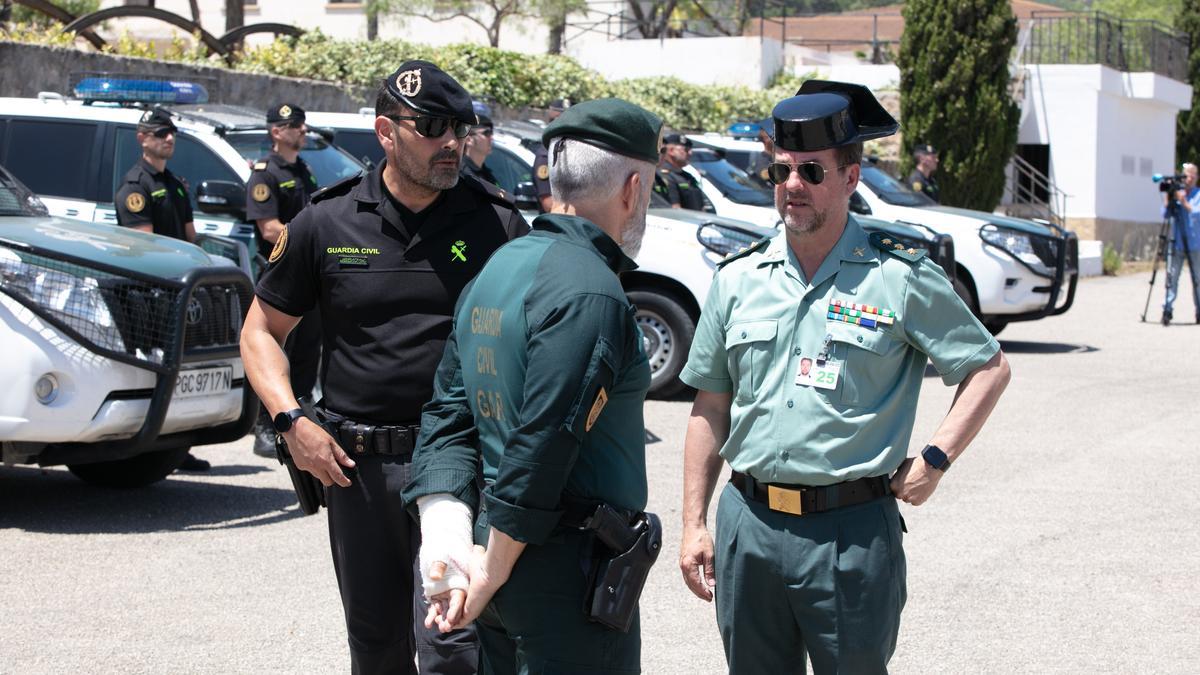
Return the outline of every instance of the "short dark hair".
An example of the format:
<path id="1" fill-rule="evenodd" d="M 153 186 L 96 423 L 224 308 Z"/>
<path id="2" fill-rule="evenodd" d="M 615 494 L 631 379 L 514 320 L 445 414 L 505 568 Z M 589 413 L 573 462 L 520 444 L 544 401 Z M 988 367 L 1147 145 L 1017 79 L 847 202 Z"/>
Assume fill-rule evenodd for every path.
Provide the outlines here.
<path id="1" fill-rule="evenodd" d="M 375 116 L 385 116 L 402 114 L 404 110 L 404 106 L 388 89 L 386 80 L 382 80 L 380 84 L 376 98 L 375 105 Z"/>
<path id="2" fill-rule="evenodd" d="M 839 166 L 845 166 L 857 164 L 861 164 L 862 160 L 864 147 L 862 142 L 857 142 L 835 148 L 835 157 Z"/>

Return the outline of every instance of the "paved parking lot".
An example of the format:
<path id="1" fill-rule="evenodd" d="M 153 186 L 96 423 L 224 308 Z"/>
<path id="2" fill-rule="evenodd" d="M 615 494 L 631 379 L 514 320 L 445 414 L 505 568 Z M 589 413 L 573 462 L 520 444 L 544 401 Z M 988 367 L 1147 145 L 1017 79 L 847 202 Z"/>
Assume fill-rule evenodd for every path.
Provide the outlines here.
<path id="1" fill-rule="evenodd" d="M 902 507 L 908 526 L 909 593 L 894 673 L 1194 673 L 1200 660 L 1200 480 L 1200 364 L 1200 325 L 1139 324 L 1148 274 L 1083 281 L 1075 309 L 1061 317 L 1011 326 L 1001 335 L 1014 377 L 991 422 L 945 480 L 931 502 L 921 508 Z M 323 517 L 299 517 L 286 475 L 277 464 L 253 456 L 246 440 L 197 451 L 216 466 L 209 475 L 178 475 L 147 490 L 118 492 L 88 487 L 59 468 L 0 467 L 0 672 L 338 672 L 347 670 L 348 657 Z M 643 603 L 644 673 L 723 673 L 723 659 L 711 607 L 688 594 L 677 572 L 682 443 L 689 402 L 649 402 L 651 508 L 663 515 L 668 543 Z M 913 444 L 923 446 L 954 394 L 932 376 L 925 382 Z M 1175 315 L 1191 317 L 1186 294 Z"/>

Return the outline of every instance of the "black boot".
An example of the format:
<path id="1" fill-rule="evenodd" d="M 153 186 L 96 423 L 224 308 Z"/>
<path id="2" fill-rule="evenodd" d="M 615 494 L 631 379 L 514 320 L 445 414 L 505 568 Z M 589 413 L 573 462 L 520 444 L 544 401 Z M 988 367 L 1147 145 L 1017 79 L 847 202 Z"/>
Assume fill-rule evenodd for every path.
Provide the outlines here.
<path id="1" fill-rule="evenodd" d="M 190 472 L 204 472 L 211 470 L 211 464 L 207 461 L 196 457 L 189 452 L 180 466 L 178 470 Z"/>
<path id="2" fill-rule="evenodd" d="M 254 431 L 254 439 L 253 451 L 256 455 L 268 458 L 276 458 L 275 445 L 276 432 L 270 419 L 264 414 L 260 414 L 257 419 Z"/>
<path id="3" fill-rule="evenodd" d="M 1173 314 L 1171 310 L 1164 310 L 1163 312 L 1161 321 L 1163 326 L 1168 326 L 1173 318 Z"/>

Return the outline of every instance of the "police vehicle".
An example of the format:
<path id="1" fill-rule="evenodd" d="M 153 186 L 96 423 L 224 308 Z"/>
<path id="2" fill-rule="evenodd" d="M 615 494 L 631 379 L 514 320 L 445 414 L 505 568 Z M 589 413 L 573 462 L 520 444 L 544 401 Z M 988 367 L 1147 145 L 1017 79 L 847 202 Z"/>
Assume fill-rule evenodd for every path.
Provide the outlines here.
<path id="1" fill-rule="evenodd" d="M 1050 224 L 960 208 L 941 206 L 892 177 L 868 159 L 864 159 L 860 183 L 849 206 L 856 216 L 872 215 L 884 220 L 918 223 L 933 232 L 951 236 L 955 243 L 956 264 L 955 289 L 993 334 L 997 334 L 1010 322 L 1032 320 L 1064 313 L 1072 306 L 1078 279 L 1078 240 L 1075 234 Z M 699 148 L 709 148 L 711 152 L 693 151 L 693 165 L 703 172 L 717 161 L 748 166 L 763 149 L 760 142 L 713 135 L 691 135 L 692 142 Z"/>
<path id="2" fill-rule="evenodd" d="M 0 166 L 0 353 L 0 450 L 4 464 L 65 465 L 83 480 L 112 487 L 135 487 L 161 480 L 179 466 L 191 446 L 232 441 L 243 436 L 252 424 L 259 405 L 244 375 L 238 344 L 242 321 L 252 297 L 246 246 L 225 238 L 198 235 L 199 246 L 157 235 L 101 223 L 50 216 L 45 203 Z"/>
<path id="3" fill-rule="evenodd" d="M 253 162 L 270 152 L 264 112 L 235 106 L 205 104 L 201 86 L 185 83 L 96 77 L 81 77 L 69 98 L 45 91 L 36 98 L 0 98 L 0 162 L 42 199 L 52 215 L 100 223 L 117 223 L 113 197 L 125 173 L 137 162 L 142 152 L 136 140 L 136 126 L 145 105 L 159 104 L 171 111 L 178 129 L 174 155 L 167 163 L 168 169 L 187 183 L 195 215 L 195 232 L 233 237 L 245 244 L 250 252 L 255 251 L 256 227 L 245 220 L 245 187 Z M 361 172 L 363 164 L 316 133 L 311 133 L 301 154 L 321 187 Z"/>

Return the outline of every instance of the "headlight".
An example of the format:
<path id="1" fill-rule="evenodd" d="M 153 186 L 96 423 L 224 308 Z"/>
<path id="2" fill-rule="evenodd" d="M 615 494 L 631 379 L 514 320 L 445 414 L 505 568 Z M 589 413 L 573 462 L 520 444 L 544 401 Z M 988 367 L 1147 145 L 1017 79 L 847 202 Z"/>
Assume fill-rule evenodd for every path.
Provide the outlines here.
<path id="1" fill-rule="evenodd" d="M 0 246 L 0 289 L 9 294 L 21 297 L 62 322 L 100 347 L 117 352 L 125 352 L 125 346 L 113 316 L 101 293 L 97 279 L 90 276 L 77 275 L 25 261 L 12 250 Z"/>
<path id="2" fill-rule="evenodd" d="M 706 223 L 698 227 L 697 234 L 697 239 L 706 248 L 722 256 L 733 254 L 762 239 L 761 235 L 753 232 L 732 227 L 713 223 Z"/>
<path id="3" fill-rule="evenodd" d="M 980 236 L 987 242 L 1005 251 L 1028 266 L 1039 275 L 1052 276 L 1052 271 L 1037 253 L 1031 235 L 1014 230 L 1002 229 L 992 225 L 987 225 L 980 229 Z"/>

